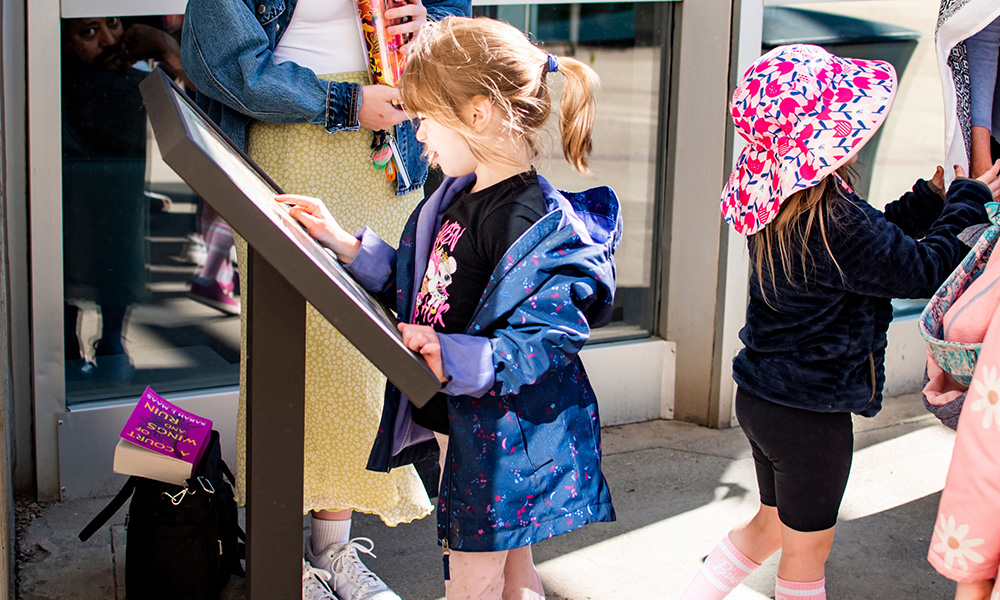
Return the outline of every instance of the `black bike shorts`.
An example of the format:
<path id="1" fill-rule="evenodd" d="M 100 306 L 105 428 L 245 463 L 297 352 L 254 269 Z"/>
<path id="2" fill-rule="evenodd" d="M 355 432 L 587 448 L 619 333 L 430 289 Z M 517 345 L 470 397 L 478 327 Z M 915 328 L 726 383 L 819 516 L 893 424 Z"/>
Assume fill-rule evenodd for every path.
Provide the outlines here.
<path id="1" fill-rule="evenodd" d="M 780 405 L 738 389 L 735 404 L 737 418 L 750 443 L 755 464 L 761 504 L 777 508 L 779 518 L 783 524 L 796 531 L 811 532 L 826 530 L 835 525 L 850 472 L 853 455 L 853 430 L 851 414 L 817 412 Z"/>

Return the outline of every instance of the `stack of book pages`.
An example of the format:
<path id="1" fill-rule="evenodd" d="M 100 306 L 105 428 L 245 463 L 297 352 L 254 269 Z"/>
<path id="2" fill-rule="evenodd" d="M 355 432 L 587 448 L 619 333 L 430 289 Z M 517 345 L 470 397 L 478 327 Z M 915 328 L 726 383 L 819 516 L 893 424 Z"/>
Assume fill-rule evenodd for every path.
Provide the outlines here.
<path id="1" fill-rule="evenodd" d="M 210 438 L 213 422 L 186 411 L 167 401 L 147 387 L 120 434 L 114 457 L 113 471 L 117 473 L 139 476 L 179 485 L 191 477 L 203 454 Z"/>

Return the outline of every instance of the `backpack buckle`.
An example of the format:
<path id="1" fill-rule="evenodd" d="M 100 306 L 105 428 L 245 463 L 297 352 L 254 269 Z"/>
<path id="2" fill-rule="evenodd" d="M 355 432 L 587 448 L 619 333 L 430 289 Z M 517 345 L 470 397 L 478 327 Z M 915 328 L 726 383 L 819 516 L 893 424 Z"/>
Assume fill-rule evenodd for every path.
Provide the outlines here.
<path id="1" fill-rule="evenodd" d="M 209 480 L 202 476 L 198 476 L 196 479 L 199 484 L 204 491 L 210 494 L 214 494 L 215 491 L 213 486 Z"/>
<path id="2" fill-rule="evenodd" d="M 182 502 L 185 497 L 189 493 L 193 495 L 196 492 L 193 490 L 189 490 L 186 483 L 183 488 L 176 494 L 172 495 L 165 491 L 161 494 L 169 499 L 174 506 L 178 506 Z"/>

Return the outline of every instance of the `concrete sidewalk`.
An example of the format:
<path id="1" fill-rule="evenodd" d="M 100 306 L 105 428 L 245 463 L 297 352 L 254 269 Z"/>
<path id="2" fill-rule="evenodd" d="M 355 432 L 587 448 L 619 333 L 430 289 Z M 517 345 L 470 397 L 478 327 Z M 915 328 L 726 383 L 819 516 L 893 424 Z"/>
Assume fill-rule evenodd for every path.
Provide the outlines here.
<path id="1" fill-rule="evenodd" d="M 678 597 L 706 554 L 729 528 L 752 515 L 757 505 L 754 471 L 746 440 L 739 429 L 717 431 L 669 420 L 606 428 L 604 432 L 604 466 L 618 514 L 616 523 L 590 526 L 535 546 L 535 558 L 550 598 L 580 600 L 669 599 Z M 890 398 L 876 419 L 857 419 L 854 466 L 827 572 L 829 598 L 840 600 L 929 600 L 953 598 L 954 585 L 937 574 L 925 560 L 940 493 L 948 466 L 954 435 L 924 411 L 918 395 Z M 108 499 L 64 502 L 43 507 L 36 519 L 23 526 L 19 540 L 21 600 L 124 600 L 124 510 L 87 543 L 80 543 L 75 536 Z M 443 596 L 441 553 L 436 545 L 433 517 L 390 530 L 370 515 L 355 516 L 354 534 L 373 538 L 378 558 L 365 561 L 406 600 L 432 600 Z M 775 556 L 729 597 L 735 600 L 772 598 L 777 561 Z M 233 580 L 226 597 L 243 599 L 243 580 Z"/>

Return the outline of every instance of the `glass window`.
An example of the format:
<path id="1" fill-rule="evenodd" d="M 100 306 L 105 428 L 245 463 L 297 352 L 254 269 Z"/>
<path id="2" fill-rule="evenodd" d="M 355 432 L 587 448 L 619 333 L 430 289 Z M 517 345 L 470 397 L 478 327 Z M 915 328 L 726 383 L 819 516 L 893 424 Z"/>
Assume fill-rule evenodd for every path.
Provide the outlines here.
<path id="1" fill-rule="evenodd" d="M 944 158 L 944 111 L 935 50 L 935 26 L 938 16 L 939 3 L 922 0 L 869 0 L 865 2 L 851 1 L 802 3 L 792 2 L 782 6 L 769 6 L 764 12 L 764 35 L 765 51 L 776 44 L 799 42 L 819 43 L 835 54 L 852 57 L 885 60 L 893 64 L 899 77 L 899 85 L 892 109 L 880 130 L 860 153 L 856 169 L 860 179 L 856 188 L 872 205 L 880 209 L 909 190 L 918 178 L 930 178 Z M 920 314 L 925 301 L 893 299 L 894 317 L 911 317 Z"/>
<path id="2" fill-rule="evenodd" d="M 61 21 L 64 325 L 67 404 L 138 395 L 147 384 L 161 393 L 236 384 L 238 380 L 240 322 L 238 288 L 231 251 L 232 232 L 159 158 L 147 122 L 138 84 L 158 63 L 184 83 L 179 58 L 180 15 L 130 18 L 108 17 L 65 18 Z"/>
<path id="3" fill-rule="evenodd" d="M 612 326 L 594 331 L 595 341 L 651 336 L 655 322 L 656 281 L 658 236 L 655 226 L 662 201 L 661 181 L 665 158 L 661 143 L 666 126 L 663 72 L 669 60 L 672 3 L 598 3 L 590 4 L 507 5 L 474 7 L 474 14 L 502 19 L 526 31 L 535 42 L 553 54 L 574 57 L 592 66 L 601 77 L 591 170 L 594 177 L 582 177 L 562 157 L 553 120 L 553 149 L 539 171 L 559 189 L 578 190 L 604 184 L 615 190 L 621 202 L 624 219 L 624 237 L 616 254 L 617 272 L 616 306 Z M 561 78 L 552 79 L 560 87 Z"/>

